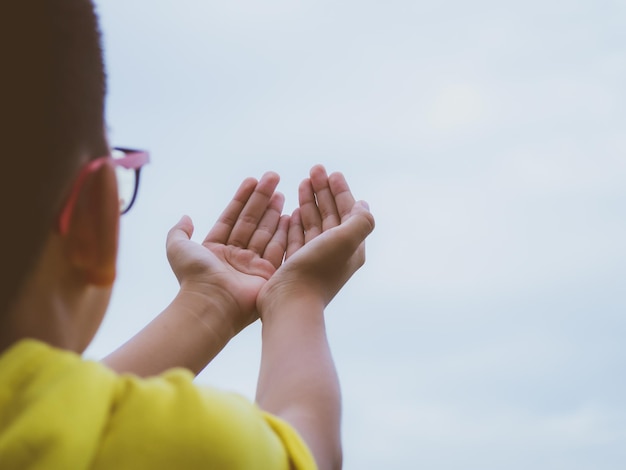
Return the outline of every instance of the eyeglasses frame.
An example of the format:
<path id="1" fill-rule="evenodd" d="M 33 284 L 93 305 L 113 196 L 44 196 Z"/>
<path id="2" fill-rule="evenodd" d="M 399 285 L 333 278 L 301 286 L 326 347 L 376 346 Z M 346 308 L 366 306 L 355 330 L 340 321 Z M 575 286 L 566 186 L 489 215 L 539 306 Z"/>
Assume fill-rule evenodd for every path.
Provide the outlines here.
<path id="1" fill-rule="evenodd" d="M 89 174 L 96 171 L 109 161 L 115 166 L 120 166 L 127 169 L 135 170 L 136 180 L 133 195 L 131 200 L 127 207 L 120 215 L 127 213 L 133 205 L 137 195 L 140 177 L 140 171 L 143 166 L 150 161 L 150 157 L 147 151 L 133 149 L 121 147 L 115 147 L 112 151 L 120 151 L 124 153 L 124 157 L 120 158 L 115 158 L 111 155 L 100 157 L 93 160 L 84 165 L 76 178 L 68 197 L 58 217 L 58 230 L 61 235 L 67 234 L 70 224 L 72 215 L 78 199 L 81 190 Z"/>

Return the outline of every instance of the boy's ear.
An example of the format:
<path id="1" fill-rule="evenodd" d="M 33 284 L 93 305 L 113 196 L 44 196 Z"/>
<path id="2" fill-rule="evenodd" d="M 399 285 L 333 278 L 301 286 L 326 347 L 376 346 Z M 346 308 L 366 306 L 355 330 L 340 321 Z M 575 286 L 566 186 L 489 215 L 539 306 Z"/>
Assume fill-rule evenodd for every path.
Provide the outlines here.
<path id="1" fill-rule="evenodd" d="M 119 216 L 119 203 L 115 170 L 111 164 L 107 163 L 88 175 L 82 187 L 73 211 L 68 231 L 64 238 L 69 261 L 86 282 L 95 286 L 104 287 L 112 285 L 116 275 L 116 262 L 118 246 Z"/>

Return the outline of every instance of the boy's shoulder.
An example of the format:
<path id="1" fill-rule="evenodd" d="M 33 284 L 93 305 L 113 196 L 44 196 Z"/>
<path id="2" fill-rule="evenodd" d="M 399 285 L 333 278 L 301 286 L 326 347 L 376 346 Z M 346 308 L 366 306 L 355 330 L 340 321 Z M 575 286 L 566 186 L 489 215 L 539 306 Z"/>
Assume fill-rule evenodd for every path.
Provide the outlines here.
<path id="1" fill-rule="evenodd" d="M 144 379 L 130 375 L 119 375 L 97 362 L 84 360 L 76 354 L 54 348 L 35 340 L 24 340 L 0 355 L 0 459 L 15 469 L 35 465 L 47 468 L 156 468 L 194 468 L 210 464 L 219 467 L 226 462 L 238 468 L 289 468 L 289 458 L 306 462 L 308 451 L 290 427 L 263 412 L 244 397 L 214 389 L 195 386 L 191 372 L 181 369 L 174 369 L 160 376 Z"/>

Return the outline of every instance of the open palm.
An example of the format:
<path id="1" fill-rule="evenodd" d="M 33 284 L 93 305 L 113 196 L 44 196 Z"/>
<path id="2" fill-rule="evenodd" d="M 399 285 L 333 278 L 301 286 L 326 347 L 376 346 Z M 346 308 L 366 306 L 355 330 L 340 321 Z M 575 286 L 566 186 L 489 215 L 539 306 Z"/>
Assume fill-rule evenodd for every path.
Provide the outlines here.
<path id="1" fill-rule="evenodd" d="M 242 183 L 232 200 L 201 244 L 191 241 L 193 226 L 191 219 L 185 216 L 169 232 L 167 242 L 168 260 L 183 289 L 206 297 L 209 302 L 218 304 L 222 311 L 230 316 L 237 332 L 257 319 L 256 300 L 258 293 L 282 262 L 286 247 L 289 217 L 281 216 L 284 200 L 282 194 L 274 192 L 279 180 L 278 174 L 268 172 L 258 182 L 250 177 Z"/>
<path id="2" fill-rule="evenodd" d="M 311 169 L 310 176 L 302 182 L 299 188 L 299 207 L 293 213 L 289 221 L 285 261 L 270 281 L 264 284 L 257 298 L 257 304 L 261 314 L 273 310 L 272 303 L 281 302 L 290 297 L 300 299 L 311 296 L 321 301 L 325 307 L 348 280 L 365 263 L 365 247 L 364 240 L 374 227 L 374 219 L 365 203 L 356 202 L 342 173 L 334 173 L 328 176 L 323 166 L 317 165 Z"/>

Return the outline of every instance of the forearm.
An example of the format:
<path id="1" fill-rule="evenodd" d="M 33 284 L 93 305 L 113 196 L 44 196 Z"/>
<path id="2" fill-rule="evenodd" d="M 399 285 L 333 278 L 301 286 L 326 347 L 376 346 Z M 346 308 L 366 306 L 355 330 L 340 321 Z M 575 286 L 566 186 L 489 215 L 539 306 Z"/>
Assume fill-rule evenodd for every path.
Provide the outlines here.
<path id="1" fill-rule="evenodd" d="M 228 316 L 229 314 L 217 300 L 182 289 L 169 306 L 144 328 L 127 342 L 103 360 L 106 365 L 120 373 L 128 372 L 141 376 L 156 375 L 174 367 L 186 368 L 197 374 L 218 354 L 236 333 Z"/>
<path id="2" fill-rule="evenodd" d="M 257 401 L 260 407 L 282 418 L 294 426 L 311 449 L 320 469 L 333 469 L 341 467 L 341 442 L 340 435 L 341 401 L 339 383 L 327 340 L 322 304 L 300 300 L 285 304 L 263 317 L 263 341 L 261 366 L 257 391 Z"/>

